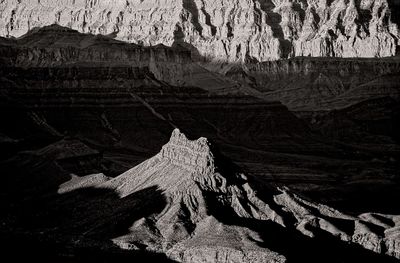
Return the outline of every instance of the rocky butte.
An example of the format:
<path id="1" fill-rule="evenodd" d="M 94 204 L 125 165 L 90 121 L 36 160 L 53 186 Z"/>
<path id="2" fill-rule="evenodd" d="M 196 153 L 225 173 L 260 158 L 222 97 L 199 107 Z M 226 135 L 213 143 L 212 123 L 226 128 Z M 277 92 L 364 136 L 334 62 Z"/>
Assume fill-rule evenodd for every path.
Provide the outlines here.
<path id="1" fill-rule="evenodd" d="M 301 258 L 301 253 L 307 253 L 306 258 L 313 261 L 313 256 L 304 251 L 311 249 L 318 250 L 318 243 L 311 245 L 310 240 L 330 242 L 326 235 L 330 236 L 337 242 L 373 251 L 375 255 L 384 254 L 400 258 L 398 237 L 399 217 L 384 214 L 366 213 L 356 216 L 348 215 L 327 206 L 309 201 L 293 193 L 289 189 L 270 186 L 266 187 L 262 199 L 254 187 L 252 178 L 242 173 L 227 159 L 219 153 L 207 139 L 203 137 L 192 141 L 175 128 L 168 143 L 164 145 L 158 154 L 113 179 L 104 178 L 104 182 L 97 180 L 98 184 L 93 186 L 102 189 L 111 189 L 120 195 L 121 203 L 132 194 L 153 188 L 159 189 L 165 197 L 166 203 L 162 211 L 139 218 L 129 227 L 128 233 L 113 239 L 114 243 L 123 249 L 136 250 L 145 248 L 150 251 L 162 253 L 179 262 L 285 262 L 295 254 L 296 249 L 305 250 L 295 256 Z M 59 192 L 66 192 L 86 186 L 83 178 L 79 180 L 73 179 L 60 187 Z M 273 244 L 265 243 L 263 237 L 266 233 Z M 93 183 L 93 175 L 89 175 L 87 180 Z M 131 211 L 137 210 L 137 204 L 130 207 Z M 346 252 L 346 257 L 351 257 L 351 250 Z M 357 257 L 362 258 L 362 252 L 356 252 Z M 331 253 L 341 246 L 333 246 Z"/>
<path id="2" fill-rule="evenodd" d="M 385 57 L 395 55 L 399 44 L 399 30 L 392 17 L 391 12 L 398 7 L 394 0 L 212 0 L 42 0 L 38 1 L 26 0 L 6 0 L 0 2 L 0 36 L 11 37 L 19 37 L 34 28 L 56 23 L 86 33 L 110 35 L 119 40 L 147 45 L 163 44 L 170 47 L 175 43 L 184 43 L 195 51 L 195 57 L 211 61 L 234 62 L 249 60 L 260 62 L 298 56 L 329 57 Z"/>

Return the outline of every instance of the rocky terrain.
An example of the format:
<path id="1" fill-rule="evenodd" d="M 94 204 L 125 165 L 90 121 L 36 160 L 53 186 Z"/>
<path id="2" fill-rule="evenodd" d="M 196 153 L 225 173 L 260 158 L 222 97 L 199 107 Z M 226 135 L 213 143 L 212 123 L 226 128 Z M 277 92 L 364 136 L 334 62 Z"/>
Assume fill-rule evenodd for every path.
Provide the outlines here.
<path id="1" fill-rule="evenodd" d="M 398 57 L 372 58 L 395 55 L 398 41 L 397 25 L 399 16 L 397 1 L 231 1 L 228 6 L 225 2 L 173 1 L 21 1 L 0 1 L 0 40 L 0 168 L 3 189 L 0 193 L 0 246 L 13 257 L 46 262 L 119 262 L 153 260 L 161 262 L 396 262 L 399 257 L 399 208 L 395 201 L 400 199 L 400 114 L 399 91 L 400 61 Z M 307 27 L 311 15 L 319 22 Z M 308 55 L 310 45 L 315 53 Z"/>
<path id="2" fill-rule="evenodd" d="M 398 15 L 395 9 L 399 7 L 396 0 L 245 0 L 225 1 L 191 0 L 45 0 L 38 1 L 24 0 L 7 0 L 0 3 L 0 35 L 7 37 L 19 37 L 36 27 L 40 27 L 56 23 L 86 33 L 109 35 L 124 41 L 148 45 L 163 44 L 170 47 L 175 43 L 183 43 L 193 46 L 201 59 L 223 62 L 239 62 L 247 60 L 265 61 L 298 56 L 329 57 L 384 57 L 396 55 L 399 44 L 399 30 L 396 24 Z"/>
<path id="3" fill-rule="evenodd" d="M 263 195 L 269 197 L 267 203 L 260 199 L 247 176 L 235 170 L 234 166 L 211 150 L 212 146 L 204 136 L 194 141 L 189 140 L 175 128 L 169 141 L 157 155 L 123 174 L 105 183 L 100 187 L 112 188 L 122 197 L 147 188 L 156 187 L 165 193 L 168 204 L 160 214 L 136 222 L 130 229 L 131 233 L 113 240 L 119 245 L 127 248 L 143 247 L 164 251 L 171 257 L 184 262 L 201 262 L 215 257 L 217 262 L 229 262 L 233 261 L 244 262 L 285 262 L 285 257 L 252 244 L 250 237 L 259 238 L 245 229 L 221 225 L 221 220 L 231 220 L 249 218 L 260 221 L 270 221 L 286 228 L 295 228 L 303 234 L 310 237 L 318 236 L 318 231 L 325 231 L 344 241 L 355 242 L 378 253 L 382 252 L 400 258 L 397 222 L 400 218 L 382 215 L 366 214 L 356 217 L 347 215 L 325 206 L 306 201 L 284 189 L 274 189 Z M 238 244 L 231 244 L 232 240 L 222 241 L 233 232 Z M 384 236 L 373 231 L 377 227 L 383 227 Z M 383 223 L 387 220 L 393 221 L 392 225 Z M 348 225 L 353 232 L 346 232 Z M 385 218 L 381 222 L 378 218 Z M 234 249 L 240 248 L 240 252 Z"/>
<path id="4" fill-rule="evenodd" d="M 47 176 L 41 178 L 41 184 L 33 188 L 49 191 L 47 195 L 25 199 L 29 196 L 26 192 L 23 199 L 15 199 L 13 205 L 2 205 L 6 213 L 3 219 L 2 231 L 6 226 L 23 236 L 28 234 L 42 241 L 50 238 L 69 248 L 66 253 L 74 253 L 84 248 L 120 249 L 134 253 L 141 250 L 164 255 L 178 262 L 295 262 L 306 260 L 310 262 L 352 262 L 356 259 L 371 262 L 391 262 L 400 257 L 398 228 L 399 216 L 376 213 L 365 213 L 358 215 L 345 214 L 327 206 L 310 201 L 294 193 L 286 187 L 278 187 L 271 183 L 260 186 L 256 177 L 241 172 L 239 168 L 224 156 L 204 137 L 191 141 L 176 128 L 159 153 L 115 178 L 108 178 L 103 175 L 88 175 L 80 178 L 67 176 L 54 178 Z M 10 189 L 3 194 L 19 196 Z M 15 177 L 7 180 L 11 185 L 17 182 Z M 26 227 L 33 215 L 36 219 Z M 58 190 L 54 194 L 49 189 Z M 331 254 L 328 259 L 325 253 Z M 19 215 L 16 219 L 16 210 Z"/>

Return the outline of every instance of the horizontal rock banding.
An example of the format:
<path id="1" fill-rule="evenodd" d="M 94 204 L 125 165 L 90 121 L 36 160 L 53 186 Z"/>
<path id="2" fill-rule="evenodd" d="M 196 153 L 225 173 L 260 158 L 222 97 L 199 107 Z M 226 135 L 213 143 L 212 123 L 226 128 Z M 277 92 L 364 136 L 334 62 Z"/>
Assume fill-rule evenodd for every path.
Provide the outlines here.
<path id="1" fill-rule="evenodd" d="M 119 1 L 112 0 L 104 1 L 88 1 L 56 0 L 40 2 L 7 0 L 0 3 L 1 25 L 0 36 L 19 37 L 33 28 L 55 23 L 75 29 L 85 33 L 112 35 L 121 40 L 148 45 L 162 44 L 170 46 L 177 42 L 192 45 L 200 57 L 207 60 L 220 61 L 242 61 L 248 59 L 264 61 L 296 56 L 349 57 L 383 57 L 395 55 L 399 40 L 398 26 L 391 21 L 391 9 L 399 8 L 390 1 L 386 0 L 371 1 L 367 0 L 340 0 L 334 1 L 318 0 L 265 0 L 261 1 L 251 0 L 220 1 L 200 0 L 159 0 L 141 1 L 137 0 Z"/>

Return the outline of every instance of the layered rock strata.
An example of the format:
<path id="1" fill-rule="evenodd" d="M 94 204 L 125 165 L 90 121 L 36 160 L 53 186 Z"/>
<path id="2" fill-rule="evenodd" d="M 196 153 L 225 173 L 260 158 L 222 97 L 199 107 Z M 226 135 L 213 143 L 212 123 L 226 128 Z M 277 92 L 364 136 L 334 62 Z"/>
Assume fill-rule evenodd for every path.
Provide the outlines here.
<path id="1" fill-rule="evenodd" d="M 152 47 L 147 47 L 121 42 L 108 37 L 98 36 L 87 34 L 82 34 L 74 30 L 56 25 L 53 25 L 33 30 L 18 40 L 8 39 L 3 39 L 0 44 L 1 67 L 7 67 L 14 66 L 27 68 L 28 67 L 45 68 L 66 67 L 66 66 L 78 68 L 99 67 L 134 67 L 150 72 L 158 79 L 162 81 L 167 81 L 172 84 L 178 85 L 183 83 L 185 78 L 191 71 L 191 54 L 187 49 L 178 47 L 171 48 L 160 44 Z"/>
<path id="2" fill-rule="evenodd" d="M 255 95 L 268 101 L 280 101 L 292 111 L 323 111 L 348 107 L 357 103 L 373 99 L 390 97 L 398 102 L 400 95 L 400 89 L 398 84 L 400 80 L 400 60 L 396 58 L 375 59 L 333 58 L 293 58 L 293 59 L 260 63 L 249 63 L 245 65 L 226 66 L 221 73 L 230 78 L 246 85 L 250 85 L 260 93 Z"/>
<path id="3" fill-rule="evenodd" d="M 145 47 L 121 42 L 107 37 L 84 34 L 61 26 L 54 25 L 33 30 L 18 40 L 4 39 L 0 42 L 0 66 L 3 76 L 14 78 L 14 72 L 20 77 L 24 74 L 33 74 L 29 71 L 35 71 L 37 75 L 57 76 L 57 78 L 76 78 L 76 74 L 82 77 L 93 70 L 92 76 L 97 75 L 99 79 L 107 78 L 130 79 L 139 77 L 147 79 L 140 85 L 148 85 L 151 78 L 159 85 L 166 83 L 176 86 L 196 87 L 220 94 L 247 94 L 268 101 L 280 101 L 291 110 L 301 111 L 308 110 L 328 110 L 334 108 L 343 108 L 368 99 L 391 97 L 396 100 L 399 98 L 398 77 L 400 70 L 400 61 L 396 58 L 377 59 L 341 58 L 298 58 L 260 63 L 232 64 L 217 67 L 207 64 L 208 69 L 192 61 L 190 50 L 178 44 L 171 48 L 163 45 Z"/>
<path id="4" fill-rule="evenodd" d="M 333 1 L 319 0 L 239 0 L 232 1 L 188 0 L 149 0 L 145 1 L 133 0 L 89 0 L 44 0 L 40 1 L 20 0 L 8 0 L 0 2 L 0 36 L 19 37 L 34 28 L 56 23 L 60 25 L 72 28 L 84 33 L 111 35 L 120 40 L 147 45 L 163 44 L 169 46 L 175 43 L 185 43 L 190 46 L 197 52 L 196 56 L 206 60 L 231 62 L 249 60 L 265 61 L 296 56 L 341 57 L 383 57 L 395 55 L 399 39 L 399 31 L 397 25 L 392 22 L 391 9 L 398 7 L 390 0 L 337 0 Z"/>

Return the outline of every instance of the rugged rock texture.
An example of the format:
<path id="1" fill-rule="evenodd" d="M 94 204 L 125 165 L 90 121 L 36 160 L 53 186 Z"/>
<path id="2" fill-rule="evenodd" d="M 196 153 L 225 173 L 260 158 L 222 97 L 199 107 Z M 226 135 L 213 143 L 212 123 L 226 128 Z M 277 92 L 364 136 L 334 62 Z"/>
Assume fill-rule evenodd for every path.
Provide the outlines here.
<path id="1" fill-rule="evenodd" d="M 254 232 L 234 224 L 220 224 L 226 220 L 243 219 L 247 220 L 270 221 L 283 227 L 299 231 L 304 235 L 317 239 L 321 231 L 328 233 L 343 241 L 356 243 L 372 251 L 398 257 L 399 250 L 398 229 L 399 218 L 394 216 L 367 214 L 357 217 L 344 214 L 327 206 L 307 201 L 285 189 L 270 190 L 268 203 L 262 200 L 252 186 L 252 182 L 242 173 L 238 172 L 232 164 L 217 153 L 213 152 L 210 144 L 206 138 L 200 138 L 194 141 L 189 140 L 175 128 L 168 143 L 164 145 L 160 153 L 116 178 L 97 186 L 114 189 L 122 198 L 136 192 L 147 188 L 156 187 L 165 193 L 168 203 L 162 212 L 136 221 L 130 228 L 130 233 L 113 240 L 117 244 L 126 249 L 138 249 L 142 247 L 164 253 L 179 261 L 186 262 L 195 262 L 211 260 L 215 262 L 284 262 L 285 258 L 264 248 L 258 246 L 245 236 L 257 236 Z M 233 241 L 232 231 L 241 237 L 239 240 Z"/>
<path id="2" fill-rule="evenodd" d="M 0 35 L 8 37 L 19 37 L 35 27 L 39 27 L 56 23 L 87 33 L 112 35 L 121 40 L 148 45 L 162 44 L 170 46 L 175 42 L 192 45 L 197 54 L 208 60 L 219 61 L 235 61 L 252 60 L 263 61 L 295 56 L 376 57 L 392 56 L 396 54 L 399 38 L 398 26 L 391 21 L 391 9 L 399 8 L 394 1 L 384 0 L 337 0 L 333 1 L 319 0 L 245 0 L 226 1 L 194 0 L 149 0 L 145 1 L 121 0 L 44 0 L 40 1 L 20 0 L 7 0 L 0 3 Z"/>
<path id="3" fill-rule="evenodd" d="M 164 251 L 180 261 L 189 262 L 196 262 L 210 258 L 220 253 L 220 248 L 225 249 L 225 256 L 219 255 L 213 262 L 226 262 L 233 261 L 246 262 L 252 258 L 258 262 L 283 262 L 285 258 L 272 252 L 252 244 L 249 240 L 244 240 L 241 245 L 233 247 L 229 245 L 234 240 L 228 240 L 222 244 L 215 242 L 209 243 L 205 241 L 199 243 L 195 242 L 190 246 L 194 251 L 186 250 L 186 245 L 182 246 L 182 242 L 200 236 L 214 228 L 208 228 L 214 225 L 219 229 L 216 239 L 221 240 L 229 233 L 230 228 L 220 224 L 208 211 L 207 204 L 212 201 L 206 199 L 211 198 L 216 202 L 227 207 L 240 217 L 271 219 L 281 222 L 280 218 L 264 203 L 255 197 L 254 193 L 245 183 L 243 175 L 235 174 L 225 176 L 219 173 L 214 163 L 214 158 L 206 138 L 201 138 L 195 141 L 190 141 L 178 130 L 174 130 L 169 143 L 165 145 L 159 154 L 152 158 L 101 186 L 114 189 L 123 197 L 144 189 L 155 186 L 167 195 L 168 204 L 160 214 L 153 217 L 140 219 L 130 228 L 131 234 L 125 237 L 118 238 L 115 242 L 127 248 L 135 246 Z M 247 231 L 244 229 L 231 229 L 240 235 L 244 235 Z M 240 185 L 234 183 L 243 181 Z M 250 205 L 252 210 L 246 210 Z M 265 215 L 267 210 L 270 215 Z M 235 252 L 239 246 L 240 250 Z"/>
<path id="4" fill-rule="evenodd" d="M 101 250 L 122 249 L 132 253 L 146 250 L 159 252 L 182 262 L 266 262 L 270 261 L 317 262 L 389 262 L 399 255 L 399 210 L 392 202 L 399 199 L 399 126 L 398 81 L 399 64 L 396 59 L 363 60 L 298 58 L 275 62 L 253 63 L 238 66 L 231 64 L 215 67 L 220 74 L 209 71 L 192 62 L 188 51 L 177 44 L 171 48 L 163 46 L 146 47 L 125 43 L 102 36 L 85 35 L 69 29 L 54 25 L 32 31 L 20 39 L 0 39 L 0 118 L 2 122 L 0 131 L 0 166 L 4 185 L 0 200 L 0 240 L 13 236 L 19 249 L 22 240 L 57 242 L 63 254 L 74 254 L 82 248 Z M 176 130 L 167 143 L 172 127 L 180 127 L 190 137 L 207 136 L 193 142 Z M 338 208 L 346 213 L 309 201 L 310 197 Z M 297 113 L 293 114 L 283 104 L 269 100 L 281 100 Z M 220 155 L 214 145 L 235 164 Z"/>

